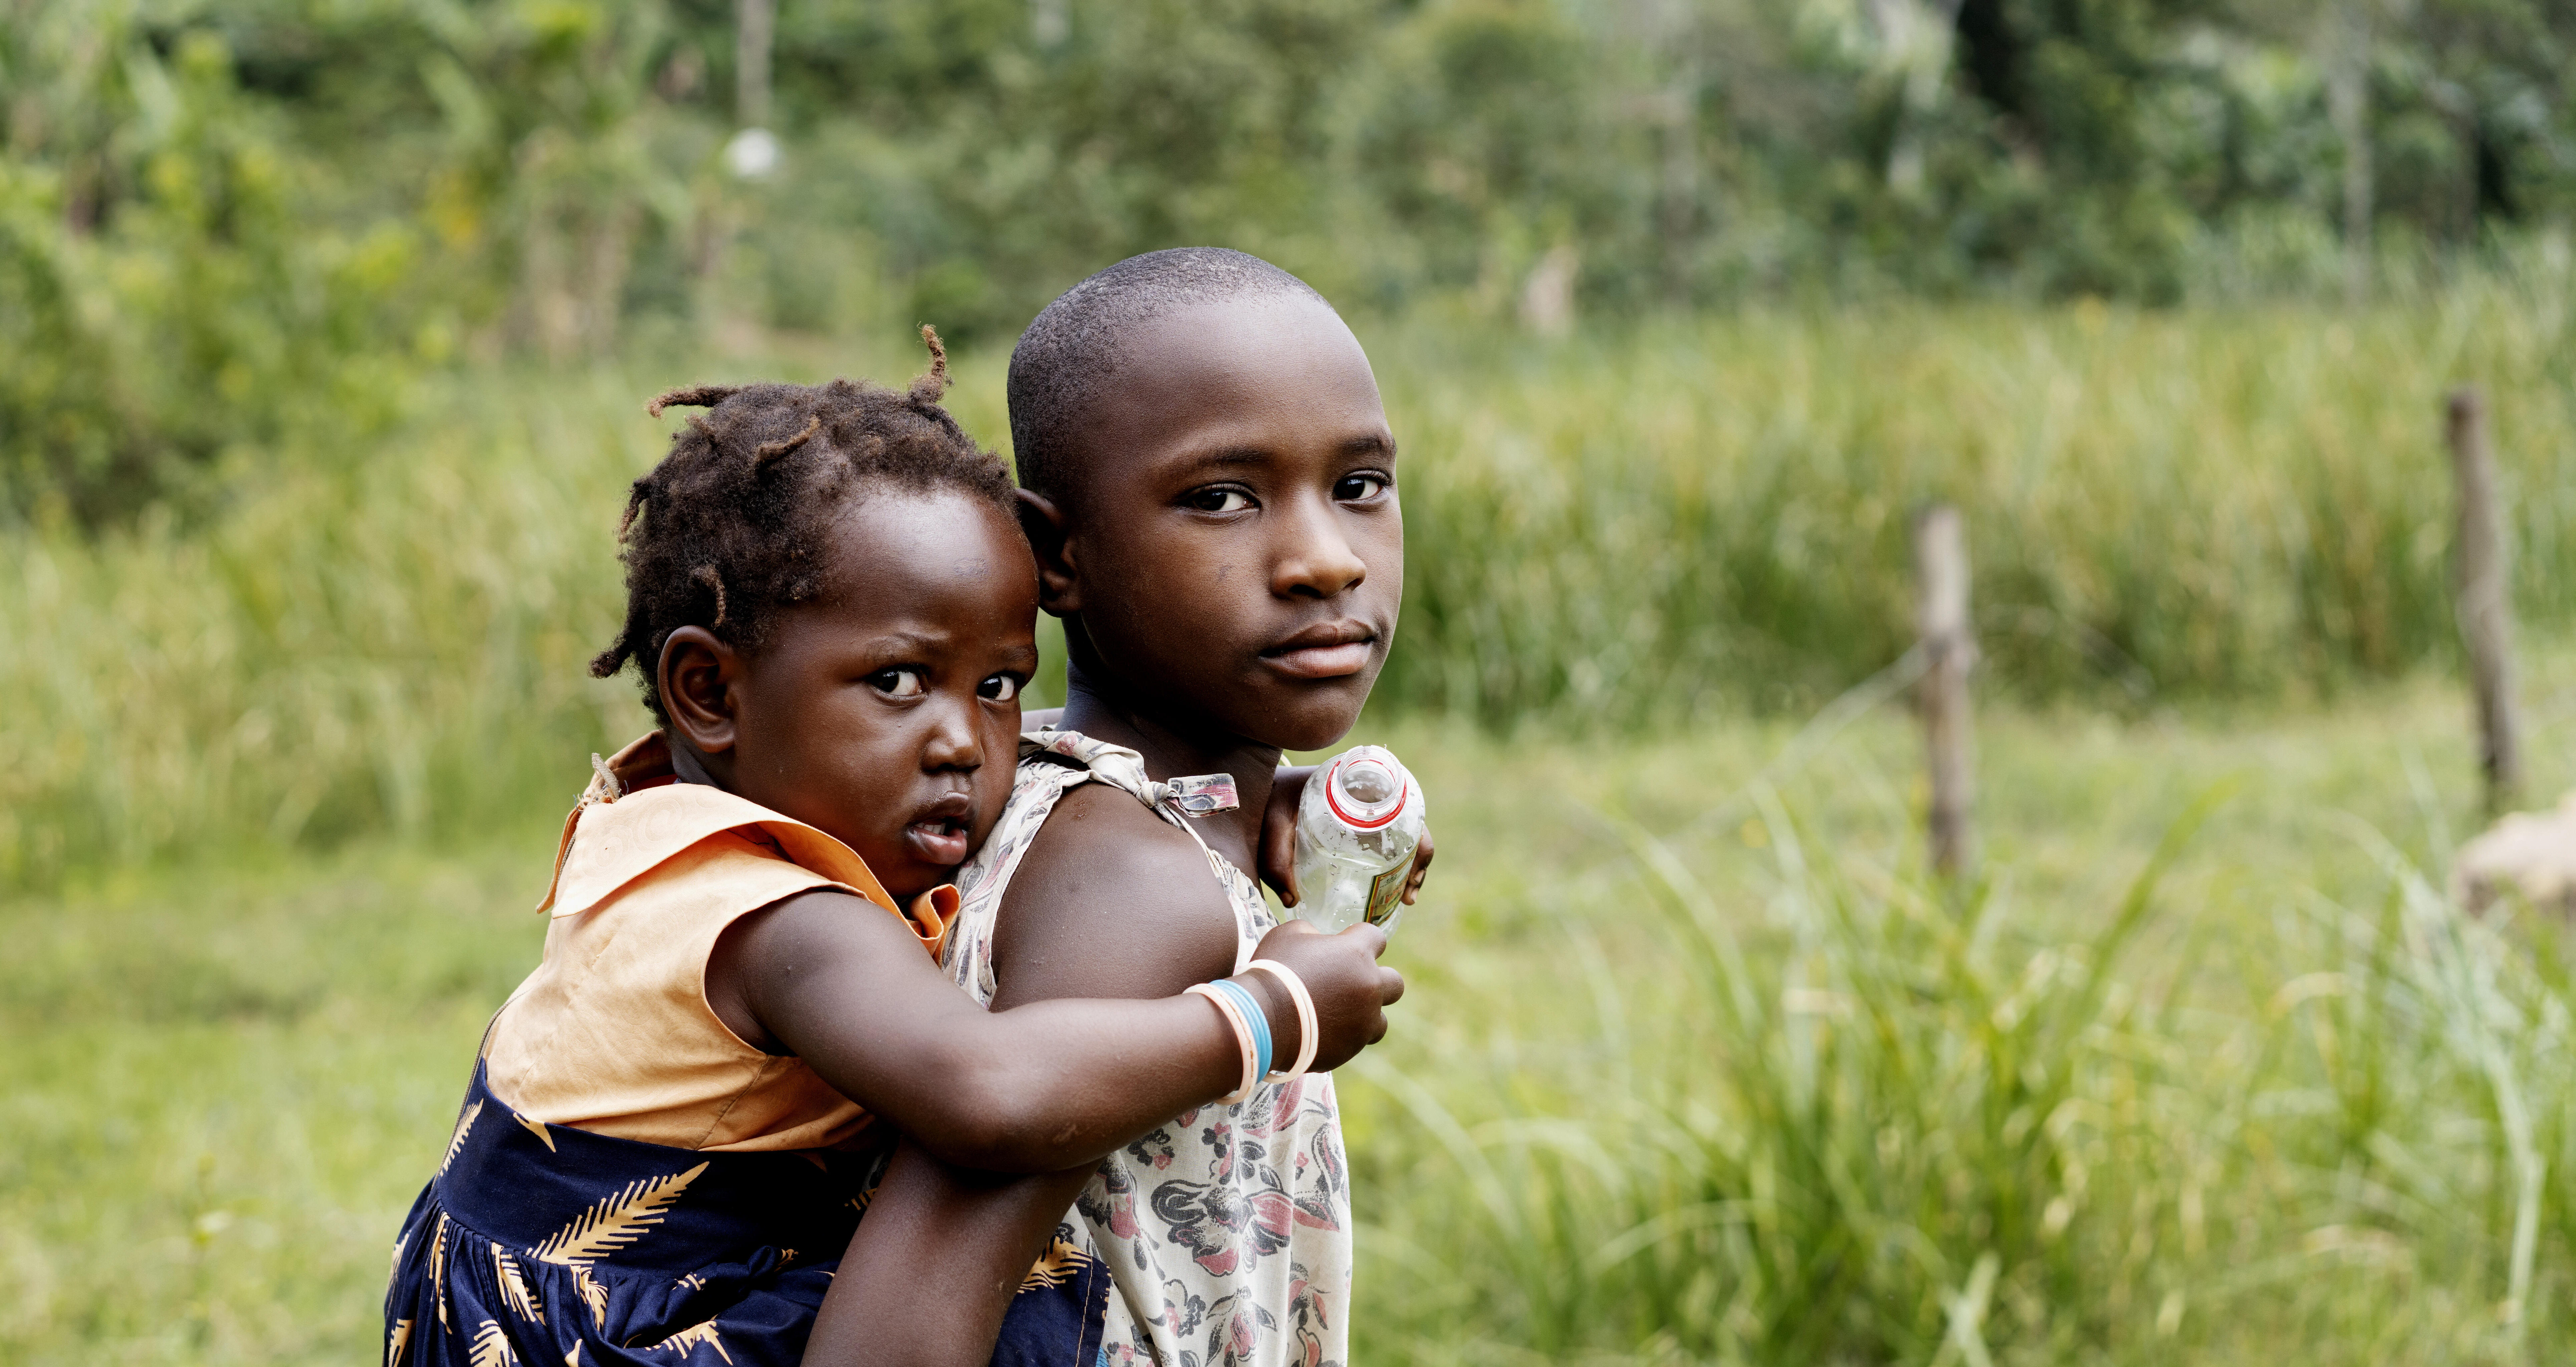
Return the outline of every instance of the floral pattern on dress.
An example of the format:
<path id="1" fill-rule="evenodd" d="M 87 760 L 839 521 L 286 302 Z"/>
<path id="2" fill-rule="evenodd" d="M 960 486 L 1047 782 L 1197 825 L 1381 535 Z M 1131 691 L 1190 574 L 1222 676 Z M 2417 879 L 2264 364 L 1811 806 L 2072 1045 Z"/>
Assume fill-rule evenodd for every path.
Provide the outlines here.
<path id="1" fill-rule="evenodd" d="M 1240 1104 L 1203 1106 L 1181 1115 L 1110 1156 L 1077 1198 L 1072 1222 L 1078 1245 L 1109 1268 L 1114 1284 L 1099 1361 L 1109 1367 L 1339 1367 L 1347 1359 L 1346 1305 L 1352 1265 L 1348 1171 L 1331 1077 L 1322 1075 L 1262 1087 Z M 996 993 L 991 947 L 1003 892 L 1063 793 L 1086 782 L 1104 782 L 1142 800 L 1168 822 L 1198 838 L 1169 798 L 1187 782 L 1155 783 L 1137 752 L 1051 728 L 1023 737 L 1012 796 L 992 835 L 959 875 L 960 910 L 948 936 L 944 964 L 961 988 L 988 1005 Z M 1236 913 L 1239 972 L 1275 921 L 1252 878 L 1201 843 L 1201 847 Z"/>

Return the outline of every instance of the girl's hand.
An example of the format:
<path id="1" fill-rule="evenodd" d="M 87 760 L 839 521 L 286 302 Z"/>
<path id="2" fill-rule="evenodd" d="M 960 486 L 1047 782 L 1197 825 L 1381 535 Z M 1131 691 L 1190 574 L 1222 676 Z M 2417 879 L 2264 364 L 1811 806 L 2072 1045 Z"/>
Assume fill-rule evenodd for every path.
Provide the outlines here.
<path id="1" fill-rule="evenodd" d="M 1327 1072 L 1383 1038 L 1389 1028 L 1383 1009 L 1401 999 L 1405 985 L 1400 973 L 1375 962 L 1386 946 L 1386 935 L 1376 927 L 1362 924 L 1329 936 L 1303 921 L 1288 921 L 1269 932 L 1256 948 L 1254 958 L 1272 959 L 1290 968 L 1305 984 L 1314 1004 L 1318 1025 L 1318 1046 L 1309 1071 Z M 1299 1016 L 1288 990 L 1268 972 L 1238 974 L 1235 981 L 1251 987 L 1267 1007 L 1273 1041 L 1273 1066 L 1284 1071 L 1302 1046 Z"/>
<path id="2" fill-rule="evenodd" d="M 1262 880 L 1277 893 L 1286 907 L 1296 907 L 1301 899 L 1295 873 L 1295 821 L 1302 792 L 1318 766 L 1282 766 L 1276 771 L 1272 793 L 1263 815 L 1259 849 L 1259 870 Z M 1433 835 L 1427 825 L 1414 854 L 1412 869 L 1401 898 L 1404 904 L 1415 904 L 1435 854 Z"/>

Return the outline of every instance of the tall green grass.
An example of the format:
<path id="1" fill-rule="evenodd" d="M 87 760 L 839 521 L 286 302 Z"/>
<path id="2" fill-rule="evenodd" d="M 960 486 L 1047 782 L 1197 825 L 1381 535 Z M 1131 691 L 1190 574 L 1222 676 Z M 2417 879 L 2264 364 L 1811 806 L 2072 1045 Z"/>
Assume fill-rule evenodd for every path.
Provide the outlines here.
<path id="1" fill-rule="evenodd" d="M 2104 839 L 2108 772 L 2088 772 L 2092 800 L 2053 814 L 2117 881 L 2035 890 L 2028 864 L 1967 890 L 1928 879 L 1894 809 L 1827 798 L 1832 785 L 1891 778 L 1867 761 L 1776 790 L 1754 783 L 1740 832 L 1660 837 L 1626 816 L 1593 817 L 1592 857 L 1557 878 L 1501 887 L 1477 946 L 1406 963 L 1433 1012 L 1346 1081 L 1365 1230 L 1360 1360 L 1425 1362 L 1987 1363 L 2534 1362 L 2560 1360 L 2576 1334 L 2576 1070 L 2567 1047 L 2576 993 L 2554 927 L 2463 919 L 2412 858 L 2358 819 L 2319 806 L 2249 812 L 2221 786 L 2176 804 L 2162 842 Z M 2329 888 L 2287 872 L 2300 846 L 2334 868 Z M 2244 858 L 2249 823 L 2305 828 Z M 2403 793 L 2354 794 L 2374 809 Z"/>
<path id="2" fill-rule="evenodd" d="M 1374 348 L 1406 454 L 1409 555 L 1404 643 L 1383 686 L 1392 697 L 1503 721 L 1554 708 L 1626 722 L 1717 706 L 1814 704 L 1892 660 L 1910 643 L 1909 515 L 1927 500 L 1957 502 L 1969 519 L 1978 627 L 1992 676 L 2022 694 L 2071 694 L 2118 703 L 2209 693 L 2303 696 L 2448 655 L 2455 637 L 2445 583 L 2452 503 L 2442 429 L 2445 390 L 2462 382 L 2487 388 L 2519 546 L 2517 594 L 2527 614 L 2563 622 L 2576 606 L 2576 282 L 2563 252 L 2408 306 L 2353 313 L 2291 306 L 2172 311 L 1913 306 L 1666 323 L 1550 349 L 1459 334 L 1403 334 Z"/>
<path id="3" fill-rule="evenodd" d="M 1539 716 L 1627 727 L 1820 701 L 1901 653 L 1909 611 L 1905 521 L 1919 501 L 1947 497 L 1968 509 L 1989 678 L 2007 691 L 2142 703 L 2210 694 L 2304 697 L 2448 655 L 2448 495 L 2438 416 L 2446 385 L 2487 384 L 2520 543 L 2519 599 L 2535 621 L 2564 622 L 2576 606 L 2576 278 L 2563 254 L 2535 253 L 2509 273 L 2364 313 L 2283 307 L 2162 311 L 1921 306 L 1642 323 L 1551 343 L 1423 322 L 1364 327 L 1405 452 L 1408 602 L 1380 704 L 1507 724 Z M 64 871 L 222 847 L 326 844 L 363 830 L 458 834 L 565 800 L 589 751 L 614 745 L 643 725 L 627 684 L 589 681 L 582 667 L 618 619 L 612 532 L 624 485 L 658 457 L 662 431 L 635 411 L 643 396 L 679 379 L 721 375 L 903 374 L 920 362 L 869 343 L 530 375 L 472 372 L 428 393 L 399 433 L 366 451 L 285 451 L 234 476 L 225 506 L 184 524 L 164 517 L 93 540 L 59 528 L 0 531 L 0 639 L 0 883 L 44 884 Z M 1000 355 L 963 357 L 957 405 L 971 429 L 1001 440 Z"/>
<path id="4" fill-rule="evenodd" d="M 1871 714 L 1830 737 L 1748 718 L 1651 738 L 1496 738 L 1455 722 L 1371 725 L 1422 774 L 1444 845 L 1440 864 L 1388 953 L 1411 983 L 1390 1039 L 1341 1073 L 1360 1261 L 1349 1318 L 1360 1364 L 1841 1364 L 2548 1364 L 2576 1346 L 2576 985 L 2549 924 L 2463 920 L 2433 891 L 2445 824 L 2477 801 L 2454 688 L 2360 688 L 2328 712 L 2200 717 L 2190 726 L 1994 708 L 1983 717 L 1987 882 L 1963 893 L 1924 878 L 1909 787 L 1917 737 L 1901 715 Z M 402 1212 L 438 1159 L 482 1022 L 537 957 L 553 824 L 539 816 L 459 854 L 361 840 L 332 855 L 130 872 L 58 896 L 0 895 L 10 986 L 0 1005 L 0 1361 L 34 1367 L 373 1361 L 386 1253 Z M 2536 667 L 2533 764 L 2547 784 L 2576 779 L 2576 659 Z"/>

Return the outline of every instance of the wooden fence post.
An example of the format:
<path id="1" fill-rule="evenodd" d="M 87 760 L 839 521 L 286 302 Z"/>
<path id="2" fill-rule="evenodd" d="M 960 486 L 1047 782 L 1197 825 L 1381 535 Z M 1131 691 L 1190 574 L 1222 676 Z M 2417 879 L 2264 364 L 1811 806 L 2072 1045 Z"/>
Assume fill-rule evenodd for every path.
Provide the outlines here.
<path id="1" fill-rule="evenodd" d="M 767 128 L 771 116 L 772 62 L 775 22 L 775 0 L 736 0 L 737 38 L 735 86 L 737 123 L 743 128 Z"/>
<path id="2" fill-rule="evenodd" d="M 1933 868 L 1943 876 L 1956 876 L 1970 865 L 1973 853 L 1970 823 L 1974 781 L 1968 677 L 1976 657 L 1969 612 L 1970 576 L 1962 516 L 1954 506 L 1932 505 L 1917 516 L 1913 531 L 1919 594 L 1917 624 L 1926 667 L 1920 685 L 1920 710 L 1926 733 L 1931 792 L 1928 831 Z"/>
<path id="3" fill-rule="evenodd" d="M 2454 561 L 2455 611 L 2468 653 L 2480 731 L 2481 761 L 2490 811 L 2508 805 L 2520 786 L 2519 725 L 2513 666 L 2509 558 L 2482 393 L 2475 386 L 2461 386 L 2449 395 L 2447 431 L 2458 497 L 2458 527 Z"/>

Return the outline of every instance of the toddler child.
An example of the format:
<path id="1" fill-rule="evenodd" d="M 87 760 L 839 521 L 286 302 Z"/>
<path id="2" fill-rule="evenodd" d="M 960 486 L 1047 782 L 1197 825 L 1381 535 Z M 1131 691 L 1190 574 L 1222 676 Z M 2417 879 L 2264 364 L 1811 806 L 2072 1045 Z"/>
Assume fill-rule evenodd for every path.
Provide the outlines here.
<path id="1" fill-rule="evenodd" d="M 958 903 L 950 878 L 995 826 L 1019 724 L 1018 693 L 1034 669 L 1035 575 L 1005 472 L 939 406 L 945 363 L 929 330 L 934 369 L 904 392 L 848 383 L 675 391 L 654 403 L 706 407 L 631 494 L 622 533 L 629 605 L 621 636 L 592 666 L 603 677 L 634 661 L 661 729 L 604 762 L 564 828 L 542 962 L 493 1020 L 444 1158 L 403 1226 L 386 1304 L 388 1363 L 794 1363 L 897 1130 L 946 1163 L 1026 1173 L 1092 1161 L 1168 1116 L 1254 1084 L 1264 1048 L 1327 1070 L 1379 1035 L 1401 981 L 1373 961 L 1382 937 L 1271 934 L 1261 951 L 1279 964 L 1201 990 L 1208 1000 L 1059 1001 L 987 1014 L 935 966 Z M 1062 1326 L 1101 1323 L 1107 1274 L 1069 1243 L 1000 1284 L 1004 1342 L 1063 1343 Z M 955 1291 L 927 1283 L 867 1330 L 899 1341 L 909 1316 Z"/>
<path id="2" fill-rule="evenodd" d="M 1327 748 L 1355 723 L 1395 631 L 1404 564 L 1392 437 L 1365 353 L 1331 306 L 1295 277 L 1241 252 L 1184 248 L 1132 258 L 1081 282 L 1042 312 L 1017 345 L 1008 384 L 1025 528 L 1037 551 L 1042 605 L 1065 621 L 1070 689 L 1060 728 L 1024 740 L 1016 785 L 994 835 L 958 878 L 963 906 L 943 952 L 959 983 L 1000 1009 L 1066 996 L 1156 997 L 1245 968 L 1274 924 L 1251 876 L 1280 751 Z M 899 1151 L 814 1328 L 817 1362 L 979 1364 L 1008 1310 L 1003 1279 L 1052 1238 L 1106 1262 L 1113 1281 L 1099 1362 L 1320 1367 L 1347 1361 L 1351 1220 L 1346 1164 L 1330 1078 L 1271 1083 L 1240 1103 L 1195 1106 L 1091 1168 L 996 1185 L 950 1169 L 916 1147 Z M 1158 799 L 1163 781 L 1213 771 L 1232 775 L 1242 806 L 1191 816 Z M 866 1336 L 867 1327 L 915 1300 L 924 1284 L 974 1291 L 899 1341 Z M 1016 1360 L 1091 1363 L 1084 1340 L 1063 1329 L 1065 1350 Z"/>

